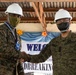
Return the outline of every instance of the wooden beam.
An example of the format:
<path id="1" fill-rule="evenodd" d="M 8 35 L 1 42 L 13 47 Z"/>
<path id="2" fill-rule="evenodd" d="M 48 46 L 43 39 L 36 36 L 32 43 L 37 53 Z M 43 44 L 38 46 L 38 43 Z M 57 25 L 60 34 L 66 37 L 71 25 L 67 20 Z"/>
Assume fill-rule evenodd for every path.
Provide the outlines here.
<path id="1" fill-rule="evenodd" d="M 43 8 L 44 12 L 56 12 L 58 10 L 62 8 Z M 24 12 L 34 12 L 36 11 L 32 8 L 22 8 Z M 74 8 L 63 8 L 66 10 L 70 12 L 76 12 L 76 7 Z M 0 12 L 5 12 L 6 8 L 0 8 Z"/>
<path id="2" fill-rule="evenodd" d="M 46 31 L 47 32 L 46 26 L 47 27 L 44 14 L 42 3 L 43 2 L 32 2 L 33 7 L 39 20 L 42 25 L 43 29 L 43 31 Z"/>
<path id="3" fill-rule="evenodd" d="M 39 11 L 40 11 L 38 4 L 39 6 L 39 2 L 36 3 L 32 2 L 31 2 L 34 9 L 38 18 L 44 28 L 44 23 L 42 21 L 41 16 Z"/>
<path id="4" fill-rule="evenodd" d="M 59 1 L 55 0 L 0 0 L 0 2 L 76 2 L 76 0 L 57 0 Z"/>
<path id="5" fill-rule="evenodd" d="M 24 2 L 26 0 L 0 0 L 0 2 Z"/>
<path id="6" fill-rule="evenodd" d="M 45 18 L 44 12 L 42 4 L 42 2 L 39 2 L 39 6 L 40 12 L 40 16 L 43 23 L 43 29 L 45 30 L 42 30 L 47 32 L 46 26 L 47 28 L 47 26 Z"/>
<path id="7" fill-rule="evenodd" d="M 55 0 L 26 0 L 24 1 L 31 2 L 76 2 L 76 0 L 57 0 L 59 1 Z"/>
<path id="8" fill-rule="evenodd" d="M 30 8 L 22 8 L 24 12 L 35 12 L 33 8 L 32 7 Z M 4 12 L 6 9 L 7 8 L 4 7 L 0 8 L 0 12 Z"/>
<path id="9" fill-rule="evenodd" d="M 22 21 L 39 21 L 37 17 L 33 18 L 22 18 Z M 54 21 L 54 18 L 50 17 L 48 17 L 44 19 L 47 21 L 45 22 L 50 21 L 48 22 L 53 21 Z M 73 18 L 72 21 L 76 21 L 76 18 Z M 1 17 L 1 19 L 2 19 L 2 18 Z"/>
<path id="10" fill-rule="evenodd" d="M 65 8 L 67 7 L 61 8 L 62 7 L 58 8 L 43 8 L 44 10 L 44 12 L 55 12 L 59 10 L 60 9 L 64 9 L 70 12 L 76 12 L 76 7 L 74 8 L 69 8 L 71 7 Z"/>
<path id="11" fill-rule="evenodd" d="M 21 20 L 21 22 L 40 22 L 38 18 L 39 17 L 29 18 L 22 17 Z M 53 23 L 54 19 L 55 18 L 49 17 L 44 19 L 47 21 L 45 22 L 51 22 L 52 21 Z M 0 22 L 2 22 L 6 21 L 6 17 L 1 17 Z M 76 18 L 73 18 L 72 21 L 76 21 Z"/>

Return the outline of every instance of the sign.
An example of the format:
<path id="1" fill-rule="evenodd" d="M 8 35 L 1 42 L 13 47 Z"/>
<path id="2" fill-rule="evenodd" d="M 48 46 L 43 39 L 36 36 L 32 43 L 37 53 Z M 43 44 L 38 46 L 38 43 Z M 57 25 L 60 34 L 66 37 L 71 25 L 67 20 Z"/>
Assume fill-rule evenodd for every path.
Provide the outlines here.
<path id="1" fill-rule="evenodd" d="M 39 63 L 35 64 L 37 63 L 33 63 L 27 62 L 23 63 L 24 71 L 25 73 L 32 72 L 44 73 L 48 73 L 48 74 L 52 75 L 53 70 L 52 67 L 53 66 L 52 61 L 52 56 L 50 56 L 46 61 L 42 63 Z M 21 51 L 25 51 L 27 54 L 36 55 L 34 54 L 39 54 L 43 47 L 44 48 L 48 42 L 36 42 L 32 41 L 34 42 L 29 42 L 22 40 L 21 39 L 22 46 Z"/>

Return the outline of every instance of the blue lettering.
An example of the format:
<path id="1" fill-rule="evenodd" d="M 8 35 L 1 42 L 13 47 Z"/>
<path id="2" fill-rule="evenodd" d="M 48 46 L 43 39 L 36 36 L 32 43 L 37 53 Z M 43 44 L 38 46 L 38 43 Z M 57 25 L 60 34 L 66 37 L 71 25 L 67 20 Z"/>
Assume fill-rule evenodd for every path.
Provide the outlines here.
<path id="1" fill-rule="evenodd" d="M 33 44 L 27 44 L 27 50 L 29 51 L 33 50 L 32 49 Z"/>
<path id="2" fill-rule="evenodd" d="M 40 51 L 47 45 L 45 44 L 41 45 L 43 44 L 27 44 L 27 50 L 29 51 L 33 51 L 31 50 L 36 51 Z"/>
<path id="3" fill-rule="evenodd" d="M 41 44 L 34 44 L 34 51 L 40 51 L 41 49 Z"/>

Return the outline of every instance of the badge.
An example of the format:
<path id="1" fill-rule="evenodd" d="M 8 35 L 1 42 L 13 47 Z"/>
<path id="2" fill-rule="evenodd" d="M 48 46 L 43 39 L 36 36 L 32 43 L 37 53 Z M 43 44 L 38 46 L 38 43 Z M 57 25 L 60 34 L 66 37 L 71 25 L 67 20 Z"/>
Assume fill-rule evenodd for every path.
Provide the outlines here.
<path id="1" fill-rule="evenodd" d="M 20 43 L 17 41 L 15 45 L 16 50 L 20 50 Z"/>

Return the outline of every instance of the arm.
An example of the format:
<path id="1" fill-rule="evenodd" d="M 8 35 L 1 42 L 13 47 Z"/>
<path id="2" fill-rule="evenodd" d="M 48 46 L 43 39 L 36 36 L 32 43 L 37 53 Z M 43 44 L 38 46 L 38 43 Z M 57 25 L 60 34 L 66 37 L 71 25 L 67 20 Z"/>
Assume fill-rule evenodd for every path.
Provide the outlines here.
<path id="1" fill-rule="evenodd" d="M 39 54 L 35 55 L 29 55 L 30 59 L 29 61 L 33 63 L 38 63 L 46 61 L 51 55 L 51 47 L 50 49 L 51 45 L 50 43 L 48 44 L 47 44 L 45 48 L 43 48 Z"/>
<path id="2" fill-rule="evenodd" d="M 51 43 L 50 43 L 48 44 L 47 44 L 45 48 L 41 50 L 41 52 L 39 54 L 35 55 L 31 55 L 24 53 L 26 52 L 21 52 L 21 57 L 19 58 L 23 58 L 25 62 L 26 61 L 34 63 L 38 63 L 46 61 L 51 55 Z"/>
<path id="3" fill-rule="evenodd" d="M 18 57 L 18 53 L 19 52 L 15 51 L 14 44 L 15 44 L 14 39 L 10 31 L 6 29 L 8 28 L 4 26 L 6 25 L 2 25 L 1 27 L 0 25 L 0 54 L 2 54 L 2 58 L 9 59 L 13 60 L 15 58 L 13 57 Z"/>

